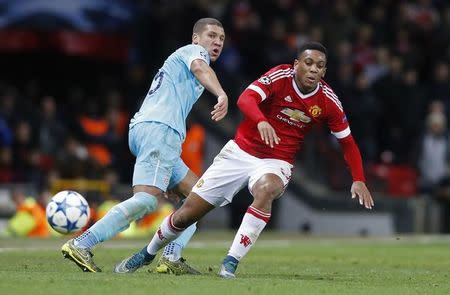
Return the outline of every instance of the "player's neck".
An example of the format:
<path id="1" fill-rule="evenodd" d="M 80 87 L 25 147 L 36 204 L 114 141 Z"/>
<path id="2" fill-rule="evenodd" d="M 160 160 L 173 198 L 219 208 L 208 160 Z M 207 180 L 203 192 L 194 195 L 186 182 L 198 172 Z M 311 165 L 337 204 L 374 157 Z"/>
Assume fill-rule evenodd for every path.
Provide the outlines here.
<path id="1" fill-rule="evenodd" d="M 304 95 L 308 94 L 314 91 L 317 87 L 317 84 L 316 86 L 311 88 L 312 89 L 305 89 L 297 80 L 295 74 L 294 76 L 294 81 L 301 93 Z"/>

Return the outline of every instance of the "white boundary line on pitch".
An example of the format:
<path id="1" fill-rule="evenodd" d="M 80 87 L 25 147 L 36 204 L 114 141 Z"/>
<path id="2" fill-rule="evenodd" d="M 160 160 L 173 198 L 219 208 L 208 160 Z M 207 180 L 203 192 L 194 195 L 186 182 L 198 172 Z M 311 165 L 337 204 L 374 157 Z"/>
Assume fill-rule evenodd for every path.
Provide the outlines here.
<path id="1" fill-rule="evenodd" d="M 408 243 L 412 242 L 421 245 L 425 245 L 433 243 L 446 244 L 450 244 L 450 235 L 433 235 L 431 236 L 406 236 L 378 238 L 370 239 L 372 238 L 354 239 L 353 238 L 345 239 L 339 238 L 335 239 L 327 237 L 323 238 L 311 237 L 307 239 L 282 239 L 278 240 L 264 239 L 258 240 L 254 247 L 261 248 L 277 247 L 282 248 L 298 244 L 304 244 L 309 245 L 313 244 L 325 246 L 337 246 L 343 244 L 347 244 L 362 245 L 374 243 L 387 245 L 391 245 L 397 243 Z M 59 251 L 63 241 L 55 241 L 55 245 L 49 245 L 50 241 L 47 243 L 33 245 L 32 240 L 30 240 L 30 244 L 23 247 L 2 246 L 2 241 L 0 238 L 0 253 L 16 251 L 42 251 L 40 250 Z M 145 246 L 146 241 L 128 241 L 124 239 L 115 239 L 117 240 L 108 241 L 100 245 L 99 248 L 110 249 L 140 248 Z M 207 240 L 193 241 L 189 243 L 188 248 L 198 249 L 211 248 L 226 248 L 230 247 L 232 243 L 232 239 L 228 240 Z"/>
<path id="2" fill-rule="evenodd" d="M 194 241 L 188 244 L 188 248 L 198 249 L 213 248 L 225 248 L 231 245 L 232 241 Z M 0 248 L 0 253 L 18 251 L 38 251 L 47 250 L 51 251 L 55 250 L 59 250 L 59 247 L 51 247 L 48 245 L 31 245 L 26 247 L 8 247 Z M 287 247 L 296 243 L 296 241 L 286 240 L 269 240 L 265 241 L 263 240 L 256 243 L 254 247 L 262 248 L 283 247 Z M 106 249 L 123 249 L 144 246 L 144 244 L 136 242 L 132 243 L 123 242 L 119 244 L 115 244 L 107 243 L 100 246 L 100 247 Z"/>

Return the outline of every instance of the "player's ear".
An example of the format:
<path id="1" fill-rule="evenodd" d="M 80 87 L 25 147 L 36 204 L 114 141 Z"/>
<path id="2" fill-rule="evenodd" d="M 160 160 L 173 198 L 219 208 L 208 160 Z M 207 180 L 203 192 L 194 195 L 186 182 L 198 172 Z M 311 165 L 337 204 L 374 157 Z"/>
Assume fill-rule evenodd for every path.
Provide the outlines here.
<path id="1" fill-rule="evenodd" d="M 294 59 L 294 68 L 296 68 L 299 62 L 299 60 L 298 59 Z"/>
<path id="2" fill-rule="evenodd" d="M 192 43 L 197 45 L 199 41 L 199 37 L 197 33 L 193 33 L 192 38 Z"/>
<path id="3" fill-rule="evenodd" d="M 323 72 L 321 76 L 321 78 L 324 78 L 326 73 L 327 68 L 324 68 Z"/>

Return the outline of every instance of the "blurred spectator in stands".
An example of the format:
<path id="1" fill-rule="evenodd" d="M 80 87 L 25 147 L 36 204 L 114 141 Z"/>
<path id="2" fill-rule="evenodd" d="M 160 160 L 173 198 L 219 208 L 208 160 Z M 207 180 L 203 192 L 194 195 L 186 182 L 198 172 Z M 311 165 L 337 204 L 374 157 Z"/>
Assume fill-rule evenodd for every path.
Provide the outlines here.
<path id="1" fill-rule="evenodd" d="M 67 131 L 63 120 L 58 117 L 56 101 L 52 96 L 44 96 L 42 99 L 38 122 L 39 126 L 38 133 L 38 141 L 39 139 L 38 147 L 41 154 L 40 157 L 40 165 L 43 170 L 47 171 L 51 169 L 54 161 L 54 157 L 57 153 L 57 152 L 63 145 Z"/>
<path id="2" fill-rule="evenodd" d="M 11 128 L 13 127 L 17 118 L 20 118 L 21 114 L 20 112 L 17 112 L 17 106 L 16 108 L 18 97 L 17 99 L 18 93 L 17 89 L 16 89 L 12 87 L 9 87 L 1 94 L 0 99 L 0 118 L 4 118 L 2 119 L 5 120 L 7 125 Z"/>
<path id="3" fill-rule="evenodd" d="M 407 1 L 403 3 L 405 11 L 405 17 L 408 22 L 414 25 L 416 29 L 423 31 L 425 33 L 429 33 L 439 22 L 439 14 L 435 7 L 433 7 L 433 0 L 419 0 L 417 1 Z"/>
<path id="4" fill-rule="evenodd" d="M 352 12 L 352 6 L 351 6 L 354 2 L 342 0 L 338 0 L 330 3 L 334 5 L 331 9 L 331 14 L 325 18 L 325 25 L 326 38 L 329 43 L 328 47 L 332 48 L 336 44 L 338 44 L 340 40 L 348 40 L 352 35 L 352 34 L 358 26 L 358 22 Z"/>
<path id="5" fill-rule="evenodd" d="M 356 78 L 353 89 L 342 93 L 346 94 L 340 98 L 346 111 L 348 118 L 352 125 L 352 133 L 360 148 L 364 161 L 372 162 L 376 160 L 377 145 L 375 136 L 380 108 L 379 103 L 369 86 L 368 78 L 363 74 L 359 74 Z"/>
<path id="6" fill-rule="evenodd" d="M 436 186 L 433 191 L 433 195 L 438 202 L 440 203 L 441 207 L 441 232 L 446 233 L 450 233 L 450 161 L 447 161 L 447 169 L 446 173 L 438 182 Z"/>
<path id="7" fill-rule="evenodd" d="M 401 91 L 402 95 L 398 97 L 398 106 L 397 104 L 398 115 L 397 119 L 401 130 L 401 151 L 398 151 L 399 161 L 415 167 L 415 156 L 412 147 L 416 144 L 418 139 L 423 131 L 425 122 L 425 118 L 427 115 L 427 107 L 429 103 L 427 100 L 427 94 L 422 83 L 419 83 L 418 71 L 412 67 L 404 70 L 401 86 Z"/>
<path id="8" fill-rule="evenodd" d="M 355 73 L 364 72 L 367 65 L 375 63 L 375 51 L 373 47 L 373 42 L 372 37 L 373 33 L 373 29 L 369 24 L 365 24 L 361 26 L 357 29 L 356 36 L 353 47 L 353 61 Z"/>
<path id="9" fill-rule="evenodd" d="M 221 82 L 224 89 L 227 89 L 230 97 L 237 97 L 242 90 L 241 88 L 248 85 L 240 85 L 247 80 L 244 74 L 241 70 L 243 66 L 243 58 L 236 44 L 232 40 L 225 42 L 223 50 L 221 54 L 221 58 L 217 61 L 215 65 L 217 70 L 216 71 L 218 77 L 221 77 Z M 240 114 L 235 103 L 229 104 L 229 114 L 235 116 Z"/>
<path id="10" fill-rule="evenodd" d="M 231 40 L 237 47 L 243 58 L 242 57 L 243 66 L 241 70 L 245 75 L 253 78 L 257 76 L 263 67 L 259 61 L 265 60 L 264 51 L 258 45 L 265 45 L 265 36 L 259 11 L 255 10 L 250 1 L 241 0 L 230 3 L 228 14 L 232 24 L 225 23 L 225 27 L 229 27 L 229 35 Z M 254 49 L 258 47 L 258 51 Z"/>
<path id="11" fill-rule="evenodd" d="M 13 138 L 13 133 L 10 127 L 5 119 L 3 119 L 1 113 L 0 115 L 0 146 L 9 146 L 12 144 Z"/>
<path id="12" fill-rule="evenodd" d="M 16 181 L 16 176 L 13 167 L 13 160 L 11 147 L 7 146 L 1 146 L 0 144 L 0 183 L 4 183 L 6 184 L 11 183 Z"/>
<path id="13" fill-rule="evenodd" d="M 389 72 L 389 68 L 390 54 L 388 48 L 381 46 L 375 49 L 375 57 L 374 61 L 366 65 L 364 70 L 364 74 L 367 79 L 368 84 L 370 86 L 374 83 L 380 79 L 384 78 Z"/>
<path id="14" fill-rule="evenodd" d="M 398 152 L 402 153 L 401 146 L 401 133 L 402 131 L 398 122 L 398 116 L 403 110 L 399 101 L 404 94 L 402 93 L 403 73 L 403 60 L 398 56 L 392 56 L 389 65 L 389 74 L 377 80 L 377 82 L 373 84 L 373 89 L 380 106 L 380 118 L 378 126 L 377 139 L 382 150 L 380 152 L 382 153 L 386 151 L 393 156 L 393 161 L 396 163 Z"/>
<path id="15" fill-rule="evenodd" d="M 36 149 L 35 139 L 32 134 L 34 134 L 31 123 L 25 120 L 21 120 L 16 124 L 14 132 L 14 139 L 12 147 L 13 157 L 13 166 L 17 177 L 16 181 L 27 181 L 30 172 L 31 162 L 31 157 L 32 151 Z"/>
<path id="16" fill-rule="evenodd" d="M 79 116 L 79 124 L 82 142 L 86 145 L 90 157 L 95 160 L 98 165 L 105 167 L 112 164 L 113 159 L 112 150 L 120 139 L 117 135 L 114 129 L 116 125 L 112 126 L 110 124 L 118 124 L 118 112 L 115 112 L 114 109 L 110 109 L 107 118 L 105 113 L 100 110 L 102 106 L 94 99 L 92 99 L 87 102 L 87 110 Z"/>
<path id="17" fill-rule="evenodd" d="M 449 158 L 450 150 L 449 139 L 446 132 L 447 120 L 443 111 L 433 111 L 433 108 L 428 114 L 426 118 L 426 130 L 420 142 L 420 147 L 418 163 L 420 178 L 420 185 L 422 192 L 431 193 L 436 184 L 446 175 L 447 170 L 447 166 L 446 164 Z"/>
<path id="18" fill-rule="evenodd" d="M 373 35 L 374 40 L 376 45 L 382 44 L 386 44 L 389 40 L 390 36 L 386 32 L 390 31 L 389 25 L 390 25 L 389 21 L 392 16 L 391 14 L 393 11 L 388 2 L 380 3 L 376 0 L 374 4 L 367 12 L 367 7 L 363 3 L 363 14 L 368 12 L 368 17 L 367 22 L 374 28 Z"/>
<path id="19" fill-rule="evenodd" d="M 410 32 L 405 28 L 400 28 L 394 32 L 395 36 L 391 46 L 391 50 L 395 56 L 396 55 L 401 56 L 405 63 L 413 65 L 416 64 L 422 64 L 423 62 L 420 55 L 417 51 L 418 49 L 416 45 L 411 43 Z"/>
<path id="20" fill-rule="evenodd" d="M 16 213 L 11 218 L 8 223 L 8 228 L 9 234 L 16 236 L 39 237 L 43 238 L 49 236 L 50 234 L 45 211 L 46 201 L 41 203 L 31 196 L 26 196 L 22 190 L 18 189 L 14 191 L 12 199 L 16 206 Z M 42 200 L 46 200 L 47 194 L 43 193 L 38 199 Z"/>
<path id="21" fill-rule="evenodd" d="M 442 12 L 442 16 L 441 25 L 439 26 L 434 34 L 434 38 L 432 56 L 437 57 L 442 57 L 448 61 L 446 62 L 450 62 L 450 5 L 447 5 Z"/>
<path id="22" fill-rule="evenodd" d="M 331 84 L 336 87 L 336 83 L 342 84 L 338 87 L 343 87 L 345 84 L 350 86 L 353 82 L 353 69 L 352 64 L 353 60 L 352 53 L 352 47 L 351 43 L 347 40 L 341 40 L 337 43 L 335 51 L 329 52 L 329 59 L 327 63 L 327 68 L 332 69 L 326 73 L 327 80 L 329 80 Z M 349 89 L 345 87 L 340 90 L 344 91 L 344 89 Z M 342 93 L 346 93 L 348 92 L 340 92 Z"/>
<path id="23" fill-rule="evenodd" d="M 350 63 L 342 63 L 337 66 L 336 76 L 335 79 L 331 85 L 336 89 L 336 93 L 341 96 L 343 95 L 345 96 L 349 95 L 354 91 L 355 83 L 354 84 L 355 79 L 353 71 L 352 64 Z M 350 103 L 352 104 L 355 102 L 353 101 Z"/>
<path id="24" fill-rule="evenodd" d="M 130 119 L 129 112 L 127 112 L 123 105 L 123 97 L 121 92 L 116 89 L 110 89 L 106 94 L 106 119 L 108 126 L 108 137 L 110 137 L 106 144 L 111 154 L 111 161 L 110 166 L 119 171 L 121 179 L 126 179 L 126 177 L 129 173 L 129 169 L 121 169 L 121 167 L 126 167 L 133 164 L 129 161 L 128 136 L 128 124 Z"/>
<path id="25" fill-rule="evenodd" d="M 56 166 L 59 173 L 59 177 L 64 178 L 81 178 L 85 177 L 88 173 L 90 161 L 88 152 L 85 146 L 79 142 L 76 138 L 72 136 L 68 136 L 65 141 L 64 146 L 59 152 L 57 156 L 57 161 Z"/>
<path id="26" fill-rule="evenodd" d="M 291 49 L 295 50 L 310 40 L 310 36 L 308 34 L 310 27 L 309 19 L 308 14 L 304 9 L 300 8 L 295 10 L 293 14 L 291 27 L 290 34 L 288 38 L 288 43 Z"/>
<path id="27" fill-rule="evenodd" d="M 39 116 L 39 148 L 42 153 L 46 155 L 55 155 L 62 145 L 64 141 L 66 133 L 64 122 L 58 116 L 56 103 L 54 97 L 50 96 L 44 96 L 41 102 L 41 106 Z"/>
<path id="28" fill-rule="evenodd" d="M 187 131 L 185 140 L 182 146 L 182 152 L 181 157 L 185 164 L 199 177 L 203 174 L 204 149 L 205 141 L 205 131 L 203 126 L 197 123 L 190 117 L 187 122 Z"/>
<path id="29" fill-rule="evenodd" d="M 264 52 L 266 63 L 269 67 L 275 66 L 276 65 L 290 62 L 295 54 L 295 50 L 291 50 L 291 49 L 288 45 L 288 37 L 286 25 L 285 20 L 277 18 L 270 24 L 269 33 L 269 37 L 267 43 L 264 47 Z"/>
<path id="30" fill-rule="evenodd" d="M 440 101 L 444 102 L 446 115 L 449 116 L 450 114 L 450 68 L 449 63 L 443 60 L 439 60 L 436 64 L 433 71 L 433 75 L 432 80 L 429 86 L 430 93 L 430 97 L 436 100 L 440 100 Z"/>

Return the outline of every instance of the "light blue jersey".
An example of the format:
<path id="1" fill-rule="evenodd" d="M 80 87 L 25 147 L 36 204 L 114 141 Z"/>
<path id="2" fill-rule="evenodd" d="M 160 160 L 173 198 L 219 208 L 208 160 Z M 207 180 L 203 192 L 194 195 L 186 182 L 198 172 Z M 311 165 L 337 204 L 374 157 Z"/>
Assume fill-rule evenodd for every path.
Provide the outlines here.
<path id="1" fill-rule="evenodd" d="M 152 83 L 149 91 L 140 109 L 131 120 L 130 125 L 130 129 L 138 123 L 152 121 L 159 122 L 167 125 L 177 131 L 184 141 L 186 130 L 186 119 L 194 104 L 203 92 L 204 88 L 190 70 L 191 63 L 196 59 L 204 60 L 209 66 L 210 62 L 210 57 L 206 49 L 199 45 L 190 44 L 180 48 L 173 53 L 167 58 L 162 67 L 155 76 Z"/>

